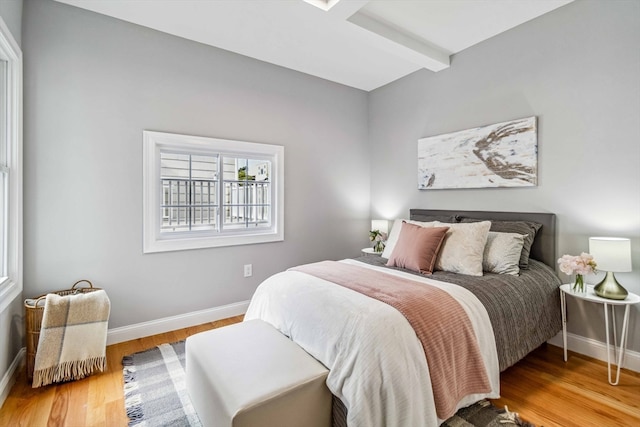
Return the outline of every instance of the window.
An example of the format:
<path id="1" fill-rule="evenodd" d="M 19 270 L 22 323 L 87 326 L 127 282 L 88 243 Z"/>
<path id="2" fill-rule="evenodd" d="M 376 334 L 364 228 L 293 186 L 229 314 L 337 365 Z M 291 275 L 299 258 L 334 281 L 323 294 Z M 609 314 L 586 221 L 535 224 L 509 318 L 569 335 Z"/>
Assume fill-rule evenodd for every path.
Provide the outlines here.
<path id="1" fill-rule="evenodd" d="M 279 241 L 283 240 L 284 172 L 284 148 L 280 146 L 156 132 L 143 131 L 144 145 L 144 253 Z"/>
<path id="2" fill-rule="evenodd" d="M 170 233 L 185 231 L 210 230 L 217 230 L 218 218 L 217 176 L 219 156 L 210 156 L 165 152 L 160 151 L 162 196 L 161 207 L 162 213 L 161 232 Z"/>
<path id="3" fill-rule="evenodd" d="M 9 202 L 8 197 L 9 193 L 8 188 L 10 168 L 7 157 L 9 153 L 6 130 L 7 128 L 7 116 L 6 112 L 7 96 L 7 61 L 0 59 L 0 280 L 7 280 L 7 261 L 6 257 L 7 251 L 7 210 Z"/>
<path id="4" fill-rule="evenodd" d="M 22 123 L 21 112 L 22 90 L 22 61 L 21 52 L 2 19 L 0 17 L 0 313 L 22 290 L 22 176 L 21 172 L 22 162 Z"/>

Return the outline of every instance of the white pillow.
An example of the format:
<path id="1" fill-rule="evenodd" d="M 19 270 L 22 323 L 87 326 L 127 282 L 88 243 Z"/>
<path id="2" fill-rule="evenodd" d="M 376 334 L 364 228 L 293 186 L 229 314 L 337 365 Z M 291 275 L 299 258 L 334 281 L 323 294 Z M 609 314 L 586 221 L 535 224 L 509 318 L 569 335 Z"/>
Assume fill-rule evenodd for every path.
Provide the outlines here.
<path id="1" fill-rule="evenodd" d="M 491 221 L 485 221 L 473 223 L 456 223 L 452 224 L 435 221 L 433 226 L 439 227 L 444 226 L 450 227 L 437 260 L 435 269 L 444 271 L 475 276 L 482 276 L 483 272 L 483 262 L 484 250 L 491 225 Z"/>
<path id="2" fill-rule="evenodd" d="M 396 219 L 393 225 L 385 243 L 385 247 L 383 251 L 381 257 L 389 259 L 397 242 L 402 226 L 402 222 L 404 221 L 411 224 L 418 225 L 424 227 L 433 227 L 435 222 L 423 222 L 404 219 Z M 446 227 L 449 224 L 445 224 Z"/>
<path id="3" fill-rule="evenodd" d="M 519 275 L 519 262 L 524 243 L 524 235 L 513 233 L 488 232 L 489 233 L 484 251 L 483 266 L 484 271 L 496 273 L 500 274 Z"/>

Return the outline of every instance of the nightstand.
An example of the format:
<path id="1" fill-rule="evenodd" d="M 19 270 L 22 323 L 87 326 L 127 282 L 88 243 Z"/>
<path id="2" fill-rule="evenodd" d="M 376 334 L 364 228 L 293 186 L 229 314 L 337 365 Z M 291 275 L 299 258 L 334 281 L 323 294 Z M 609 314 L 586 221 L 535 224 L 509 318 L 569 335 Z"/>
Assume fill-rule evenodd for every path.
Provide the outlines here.
<path id="1" fill-rule="evenodd" d="M 378 252 L 374 251 L 374 249 L 370 247 L 369 247 L 361 249 L 361 252 L 366 255 L 370 255 L 381 256 L 382 252 Z"/>
<path id="2" fill-rule="evenodd" d="M 628 296 L 625 300 L 616 300 L 603 298 L 596 295 L 592 286 L 587 286 L 587 293 L 576 293 L 571 290 L 572 284 L 565 284 L 560 286 L 561 307 L 562 315 L 562 326 L 564 353 L 564 361 L 567 362 L 566 303 L 566 295 L 583 300 L 596 303 L 603 304 L 605 321 L 607 352 L 608 380 L 611 385 L 617 385 L 619 381 L 621 364 L 623 362 L 626 351 L 630 306 L 635 304 L 640 303 L 640 296 L 630 292 Z M 618 347 L 616 334 L 615 311 L 615 306 L 625 306 L 624 318 L 620 338 L 620 346 Z M 613 346 L 614 360 L 617 356 L 617 370 L 615 382 L 612 381 L 611 368 L 611 357 L 610 359 L 611 347 L 609 333 L 609 316 L 611 315 L 613 330 Z"/>

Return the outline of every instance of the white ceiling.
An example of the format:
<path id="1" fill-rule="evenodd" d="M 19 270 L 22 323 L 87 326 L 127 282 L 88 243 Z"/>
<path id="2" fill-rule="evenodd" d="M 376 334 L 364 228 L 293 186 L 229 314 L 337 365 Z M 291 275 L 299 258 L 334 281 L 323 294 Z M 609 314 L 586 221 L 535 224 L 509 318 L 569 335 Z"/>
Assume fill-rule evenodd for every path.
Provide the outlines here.
<path id="1" fill-rule="evenodd" d="M 370 91 L 422 68 L 436 72 L 449 67 L 451 55 L 566 4 L 574 0 L 277 0 L 56 0 L 72 5 L 213 46 L 363 90 Z"/>

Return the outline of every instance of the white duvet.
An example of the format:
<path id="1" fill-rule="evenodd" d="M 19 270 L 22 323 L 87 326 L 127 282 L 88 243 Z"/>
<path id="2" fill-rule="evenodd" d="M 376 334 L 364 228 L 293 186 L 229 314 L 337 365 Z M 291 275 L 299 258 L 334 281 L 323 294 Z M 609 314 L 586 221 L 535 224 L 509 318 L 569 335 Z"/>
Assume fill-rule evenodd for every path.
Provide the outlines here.
<path id="1" fill-rule="evenodd" d="M 349 427 L 437 426 L 445 420 L 437 419 L 426 358 L 421 344 L 409 323 L 401 313 L 389 305 L 333 283 L 296 271 L 286 271 L 270 277 L 258 287 L 245 316 L 245 320 L 259 318 L 271 324 L 331 370 L 326 383 L 331 392 L 343 401 L 348 411 L 347 422 Z M 499 397 L 499 370 L 494 336 L 486 310 L 472 293 L 459 286 L 369 265 L 352 260 L 342 260 L 344 262 L 393 274 L 430 284 L 444 290 L 457 299 L 468 314 L 476 334 L 491 386 L 491 393 L 469 395 L 459 402 L 457 409 L 482 399 Z"/>

